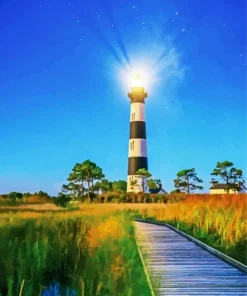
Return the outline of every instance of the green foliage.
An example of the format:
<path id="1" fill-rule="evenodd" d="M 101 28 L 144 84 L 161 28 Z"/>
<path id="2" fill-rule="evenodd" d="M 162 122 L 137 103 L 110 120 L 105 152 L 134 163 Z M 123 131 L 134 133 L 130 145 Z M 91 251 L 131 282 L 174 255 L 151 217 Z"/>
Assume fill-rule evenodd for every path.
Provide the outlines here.
<path id="1" fill-rule="evenodd" d="M 8 206 L 6 207 L 11 206 L 15 206 L 19 204 L 21 202 L 19 201 L 18 201 L 15 199 L 3 198 L 5 199 L 0 199 L 0 206 L 3 207 Z"/>
<path id="2" fill-rule="evenodd" d="M 98 180 L 102 180 L 104 177 L 104 175 L 101 168 L 98 167 L 95 163 L 90 161 L 91 160 L 87 160 L 82 163 L 76 163 L 72 170 L 72 171 L 67 180 L 71 182 L 67 185 L 63 185 L 62 190 L 67 193 L 71 193 L 75 194 L 77 191 L 77 196 L 82 196 L 84 193 L 85 189 L 83 185 L 85 184 L 87 185 L 87 189 L 86 189 L 88 196 L 88 200 L 90 197 L 90 192 L 93 191 L 94 187 L 94 181 Z"/>
<path id="3" fill-rule="evenodd" d="M 242 188 L 238 185 L 245 183 L 245 182 L 242 175 L 243 174 L 242 170 L 238 169 L 235 168 L 233 163 L 228 161 L 225 161 L 221 162 L 217 162 L 217 163 L 216 167 L 211 175 L 218 177 L 218 178 L 222 183 L 226 185 L 226 186 L 225 190 L 228 194 L 230 190 L 232 190 L 238 191 Z M 212 179 L 211 183 L 214 184 L 218 184 L 219 181 L 215 179 Z"/>
<path id="4" fill-rule="evenodd" d="M 8 198 L 12 199 L 13 200 L 22 199 L 23 195 L 22 193 L 18 192 L 12 192 L 8 194 Z"/>
<path id="5" fill-rule="evenodd" d="M 61 191 L 66 194 L 72 194 L 70 195 L 77 197 L 75 196 L 79 197 L 84 193 L 85 189 L 82 185 L 71 182 L 70 182 L 66 185 L 67 184 L 62 185 L 62 187 Z"/>
<path id="6" fill-rule="evenodd" d="M 111 185 L 109 181 L 106 179 L 101 180 L 103 181 L 97 181 L 94 185 L 92 189 L 98 193 L 99 193 L 100 190 L 102 192 L 105 193 L 111 189 Z"/>
<path id="7" fill-rule="evenodd" d="M 51 202 L 52 200 L 51 196 L 46 193 L 47 192 L 39 191 L 38 193 L 36 192 L 32 194 L 28 192 L 26 193 L 15 192 L 11 192 L 8 194 L 1 194 L 0 197 L 0 206 L 14 206 L 26 203 L 34 203 L 34 202 L 38 203 Z"/>
<path id="8" fill-rule="evenodd" d="M 92 217 L 88 216 L 82 217 L 71 214 L 69 218 L 55 214 L 34 219 L 28 218 L 6 217 L 5 225 L 1 219 L 2 226 L 0 234 L 0 293 L 4 295 L 19 295 L 23 280 L 25 280 L 22 295 L 28 296 L 48 294 L 53 295 L 84 295 L 91 296 L 99 295 L 124 296 L 128 295 L 135 296 L 151 296 L 137 248 L 134 235 L 134 227 L 129 215 L 125 212 L 109 216 L 103 215 Z M 121 225 L 121 235 L 117 233 Z M 59 292 L 55 294 L 55 287 Z"/>
<path id="9" fill-rule="evenodd" d="M 87 160 L 82 163 L 76 163 L 71 172 L 68 178 L 69 183 L 63 185 L 61 191 L 66 194 L 68 194 L 73 198 L 83 200 L 84 194 L 86 191 L 88 200 L 94 201 L 96 196 L 95 195 L 95 191 L 97 194 L 102 193 L 106 193 L 110 191 L 115 191 L 126 192 L 127 188 L 127 182 L 122 180 L 110 182 L 107 179 L 106 180 L 101 168 L 96 165 L 95 163 L 90 161 L 91 160 Z M 86 188 L 83 186 L 86 185 Z"/>
<path id="10" fill-rule="evenodd" d="M 23 193 L 23 197 L 29 198 L 28 197 L 32 196 L 32 194 L 28 192 L 27 193 Z"/>
<path id="11" fill-rule="evenodd" d="M 37 195 L 42 198 L 50 199 L 51 197 L 51 196 L 47 194 L 47 193 L 40 190 Z"/>
<path id="12" fill-rule="evenodd" d="M 149 189 L 157 189 L 161 184 L 161 180 L 159 179 L 155 179 L 149 178 L 151 179 L 147 179 L 149 180 L 147 181 Z"/>
<path id="13" fill-rule="evenodd" d="M 174 184 L 176 189 L 177 189 L 181 192 L 185 192 L 189 194 L 194 192 L 196 190 L 201 190 L 204 188 L 198 184 L 204 182 L 199 178 L 197 177 L 197 173 L 195 173 L 195 169 L 193 168 L 191 169 L 186 169 L 178 172 L 177 175 L 177 179 L 174 180 Z"/>
<path id="14" fill-rule="evenodd" d="M 65 194 L 61 192 L 57 195 L 59 196 L 54 199 L 54 203 L 58 206 L 60 206 L 66 208 L 71 200 L 70 196 Z"/>
<path id="15" fill-rule="evenodd" d="M 144 168 L 141 169 L 140 169 L 136 172 L 136 176 L 141 179 L 141 184 L 138 184 L 138 179 L 132 180 L 130 185 L 133 187 L 131 188 L 138 187 L 139 191 L 145 192 L 148 187 L 148 183 L 147 183 L 149 179 L 152 175 Z"/>
<path id="16" fill-rule="evenodd" d="M 125 191 L 127 191 L 127 182 L 123 180 L 118 180 L 120 181 L 115 181 L 111 182 L 112 188 L 112 190 L 119 191 L 127 192 Z"/>

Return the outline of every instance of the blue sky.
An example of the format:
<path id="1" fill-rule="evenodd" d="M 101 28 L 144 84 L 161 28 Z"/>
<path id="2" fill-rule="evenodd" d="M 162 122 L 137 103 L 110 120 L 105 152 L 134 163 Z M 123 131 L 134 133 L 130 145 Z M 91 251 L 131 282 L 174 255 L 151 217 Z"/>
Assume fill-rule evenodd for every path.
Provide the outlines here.
<path id="1" fill-rule="evenodd" d="M 127 179 L 129 124 L 130 103 L 127 96 L 128 90 L 122 64 L 127 65 L 128 58 L 132 66 L 145 68 L 149 75 L 146 88 L 149 95 L 146 101 L 146 115 L 149 169 L 155 178 L 161 178 L 165 190 L 173 190 L 173 180 L 179 170 L 194 167 L 204 182 L 204 192 L 208 192 L 210 175 L 217 162 L 227 160 L 234 162 L 235 166 L 243 170 L 246 179 L 246 68 L 245 2 L 240 0 L 178 1 L 141 1 L 117 0 L 107 5 L 107 1 L 76 1 L 40 0 L 0 1 L 0 192 L 21 191 L 32 191 L 42 190 L 55 195 L 68 176 L 75 163 L 89 159 L 100 165 L 109 180 Z M 163 55 L 154 71 L 151 66 Z"/>

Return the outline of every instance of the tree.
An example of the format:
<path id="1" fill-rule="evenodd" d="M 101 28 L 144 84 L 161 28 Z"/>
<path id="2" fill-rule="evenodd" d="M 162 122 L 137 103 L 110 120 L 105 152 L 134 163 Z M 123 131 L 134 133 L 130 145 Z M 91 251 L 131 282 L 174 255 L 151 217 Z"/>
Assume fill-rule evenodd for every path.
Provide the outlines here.
<path id="1" fill-rule="evenodd" d="M 101 189 L 101 183 L 102 182 L 98 181 L 94 184 L 93 189 L 94 192 L 95 190 L 98 195 Z"/>
<path id="2" fill-rule="evenodd" d="M 211 175 L 218 177 L 226 186 L 225 190 L 228 194 L 230 190 L 238 191 L 241 189 L 239 185 L 246 183 L 244 182 L 242 174 L 243 174 L 242 170 L 238 169 L 235 168 L 233 163 L 228 161 L 225 161 L 221 162 L 217 162 L 217 163 L 216 167 Z M 212 179 L 211 183 L 214 184 L 218 184 L 219 181 L 213 178 Z"/>
<path id="3" fill-rule="evenodd" d="M 23 197 L 27 197 L 27 198 L 31 196 L 32 196 L 32 194 L 28 192 L 26 193 L 25 194 L 24 192 Z"/>
<path id="4" fill-rule="evenodd" d="M 70 194 L 65 194 L 61 192 L 59 192 L 57 197 L 54 199 L 54 203 L 58 206 L 64 207 L 68 207 L 67 206 L 69 203 L 71 199 L 69 195 Z"/>
<path id="5" fill-rule="evenodd" d="M 75 183 L 71 182 L 67 184 L 62 186 L 62 190 L 61 191 L 66 194 L 71 194 L 71 196 L 81 197 L 80 196 L 84 194 L 85 188 L 79 184 L 77 184 Z"/>
<path id="6" fill-rule="evenodd" d="M 94 181 L 95 180 L 99 180 L 103 181 L 103 180 L 107 181 L 109 183 L 106 179 L 104 179 L 105 177 L 105 176 L 102 171 L 102 169 L 95 164 L 95 166 L 93 170 L 92 171 L 92 179 L 91 177 L 92 187 L 94 184 L 93 185 Z"/>
<path id="7" fill-rule="evenodd" d="M 152 176 L 147 170 L 143 168 L 144 169 L 139 169 L 136 173 L 136 180 L 131 181 L 131 184 L 132 188 L 138 186 L 140 191 L 145 192 L 148 187 L 148 179 Z M 140 178 L 141 180 L 141 184 L 138 183 L 138 179 Z"/>
<path id="8" fill-rule="evenodd" d="M 123 180 L 118 180 L 120 181 L 113 181 L 111 184 L 113 190 L 116 191 L 126 192 L 127 190 L 127 182 Z"/>
<path id="9" fill-rule="evenodd" d="M 195 169 L 193 168 L 191 169 L 186 169 L 178 172 L 177 175 L 177 179 L 174 180 L 174 184 L 176 189 L 180 190 L 180 192 L 185 192 L 189 194 L 194 192 L 196 190 L 201 190 L 204 188 L 198 184 L 203 183 L 203 181 L 199 178 L 197 177 L 197 173 L 195 173 Z"/>
<path id="10" fill-rule="evenodd" d="M 8 198 L 10 198 L 14 200 L 18 199 L 22 199 L 23 195 L 22 193 L 18 192 L 12 192 L 8 194 Z"/>
<path id="11" fill-rule="evenodd" d="M 75 184 L 80 186 L 81 192 L 85 191 L 83 189 L 84 182 L 85 183 L 87 184 L 87 188 L 88 198 L 90 198 L 90 192 L 94 184 L 95 179 L 96 180 L 102 180 L 104 177 L 104 175 L 101 168 L 98 167 L 95 163 L 90 161 L 91 160 L 87 160 L 82 163 L 76 163 L 72 171 L 67 180 Z"/>
<path id="12" fill-rule="evenodd" d="M 49 194 L 40 190 L 37 195 L 42 198 L 50 199 L 52 197 L 50 196 L 49 195 Z"/>
<path id="13" fill-rule="evenodd" d="M 148 182 L 149 189 L 157 189 L 161 184 L 161 180 L 159 179 L 149 179 Z"/>
<path id="14" fill-rule="evenodd" d="M 110 182 L 106 179 L 101 180 L 103 181 L 97 181 L 93 187 L 93 190 L 97 192 L 101 191 L 101 192 L 105 193 L 110 190 Z"/>

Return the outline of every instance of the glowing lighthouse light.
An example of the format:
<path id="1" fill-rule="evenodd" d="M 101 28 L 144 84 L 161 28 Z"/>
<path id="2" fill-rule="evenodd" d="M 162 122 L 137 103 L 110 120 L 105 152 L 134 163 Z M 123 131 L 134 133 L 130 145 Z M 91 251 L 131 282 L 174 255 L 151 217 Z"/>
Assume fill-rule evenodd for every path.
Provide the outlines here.
<path id="1" fill-rule="evenodd" d="M 143 82 L 141 78 L 140 74 L 137 73 L 133 75 L 132 82 L 132 87 L 143 87 Z"/>

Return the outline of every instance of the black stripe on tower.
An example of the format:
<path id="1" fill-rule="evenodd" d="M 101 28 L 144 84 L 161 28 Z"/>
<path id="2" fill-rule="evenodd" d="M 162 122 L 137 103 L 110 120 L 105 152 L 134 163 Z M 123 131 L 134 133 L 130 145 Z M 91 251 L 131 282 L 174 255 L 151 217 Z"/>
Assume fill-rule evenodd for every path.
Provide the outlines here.
<path id="1" fill-rule="evenodd" d="M 129 139 L 133 139 L 137 138 L 142 139 L 146 139 L 146 123 L 143 121 L 134 121 L 130 122 L 130 134 Z"/>
<path id="2" fill-rule="evenodd" d="M 147 170 L 148 170 L 148 164 L 147 157 L 129 157 L 128 160 L 128 175 L 135 175 L 138 170 L 143 168 Z"/>

